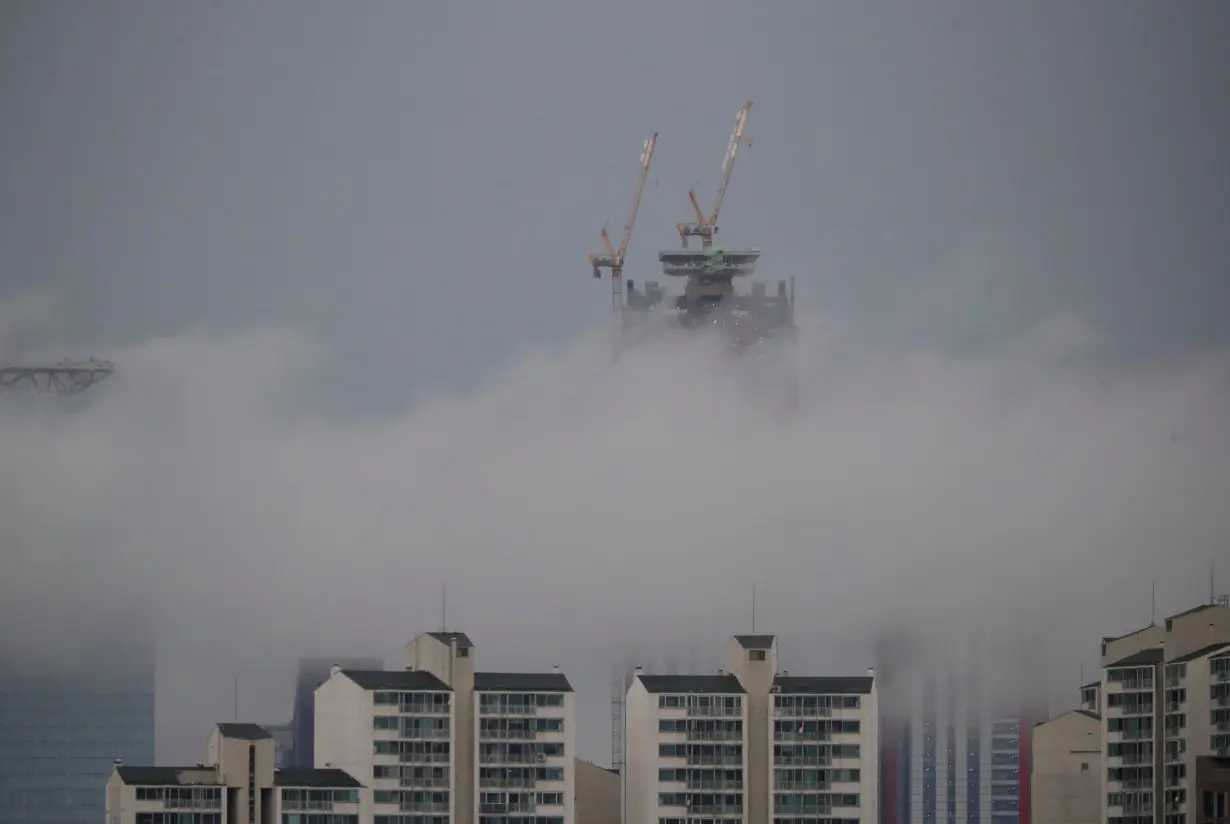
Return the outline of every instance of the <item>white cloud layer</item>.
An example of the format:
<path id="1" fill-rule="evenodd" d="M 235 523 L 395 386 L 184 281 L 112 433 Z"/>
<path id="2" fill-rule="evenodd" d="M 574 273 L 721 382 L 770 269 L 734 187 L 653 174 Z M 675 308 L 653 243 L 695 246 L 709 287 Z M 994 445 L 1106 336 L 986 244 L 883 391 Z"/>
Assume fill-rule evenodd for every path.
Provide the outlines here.
<path id="1" fill-rule="evenodd" d="M 923 627 L 956 618 L 993 629 L 1025 625 L 1053 633 L 1052 657 L 1062 669 L 1091 659 L 1098 636 L 1148 623 L 1150 580 L 1158 579 L 1159 609 L 1174 611 L 1207 594 L 1207 564 L 1225 552 L 1230 526 L 1230 357 L 1220 352 L 1175 362 L 1107 366 L 1098 356 L 1099 337 L 1078 319 L 1056 316 L 994 355 L 961 360 L 880 343 L 829 317 L 801 321 L 802 402 L 792 418 L 748 400 L 700 342 L 630 353 L 614 371 L 598 334 L 565 351 L 528 356 L 468 397 L 442 396 L 383 422 L 337 421 L 297 408 L 295 394 L 327 354 L 286 330 L 159 339 L 110 354 L 120 369 L 70 413 L 45 398 L 5 398 L 0 424 L 0 516 L 5 526 L 0 623 L 23 628 L 10 643 L 43 645 L 99 624 L 99 607 L 134 603 L 154 591 L 159 605 L 159 756 L 173 760 L 196 759 L 209 723 L 231 716 L 231 676 L 241 677 L 244 717 L 280 721 L 290 712 L 291 673 L 297 654 L 388 654 L 391 660 L 411 634 L 438 627 L 441 585 L 448 584 L 448 622 L 473 634 L 484 668 L 564 666 L 582 691 L 581 755 L 605 759 L 610 668 L 635 648 L 646 661 L 670 646 L 711 668 L 726 635 L 750 629 L 750 589 L 757 586 L 757 629 L 780 633 L 790 669 L 855 672 L 872 663 L 868 634 L 884 622 Z M 1076 687 L 1076 671 L 1054 678 Z"/>

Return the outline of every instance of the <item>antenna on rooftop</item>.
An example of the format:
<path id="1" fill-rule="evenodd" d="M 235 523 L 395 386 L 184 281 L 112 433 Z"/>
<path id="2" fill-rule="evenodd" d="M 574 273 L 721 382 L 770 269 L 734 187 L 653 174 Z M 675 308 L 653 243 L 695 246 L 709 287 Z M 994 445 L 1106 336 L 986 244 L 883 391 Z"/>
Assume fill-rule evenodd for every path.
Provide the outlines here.
<path id="1" fill-rule="evenodd" d="M 1151 597 L 1151 616 L 1150 625 L 1156 624 L 1156 582 L 1155 578 L 1152 582 Z"/>
<path id="2" fill-rule="evenodd" d="M 441 603 L 441 619 L 440 632 L 447 632 L 447 585 L 442 582 Z"/>
<path id="3" fill-rule="evenodd" d="M 236 674 L 233 681 L 233 707 L 234 721 L 238 723 L 239 717 L 239 680 Z"/>

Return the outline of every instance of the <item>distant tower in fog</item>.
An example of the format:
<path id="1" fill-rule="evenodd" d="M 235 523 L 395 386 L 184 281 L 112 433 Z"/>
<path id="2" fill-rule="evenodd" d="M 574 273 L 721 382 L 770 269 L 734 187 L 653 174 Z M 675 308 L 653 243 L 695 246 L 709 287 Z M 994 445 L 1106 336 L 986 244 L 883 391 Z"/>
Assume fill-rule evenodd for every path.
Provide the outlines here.
<path id="1" fill-rule="evenodd" d="M 902 824 L 1029 824 L 1030 763 L 1029 732 L 1034 722 L 1045 718 L 1043 651 L 1002 638 L 980 638 L 968 631 L 942 640 L 913 635 L 904 629 L 880 633 L 875 646 L 883 717 L 881 724 L 881 808 L 884 820 Z"/>

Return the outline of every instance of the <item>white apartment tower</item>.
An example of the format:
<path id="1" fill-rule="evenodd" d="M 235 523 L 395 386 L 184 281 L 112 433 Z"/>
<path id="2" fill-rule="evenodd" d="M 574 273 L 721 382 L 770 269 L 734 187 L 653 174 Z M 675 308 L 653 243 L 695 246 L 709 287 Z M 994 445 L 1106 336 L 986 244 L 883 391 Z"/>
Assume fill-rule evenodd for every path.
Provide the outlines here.
<path id="1" fill-rule="evenodd" d="M 746 691 L 734 675 L 646 675 L 638 666 L 627 694 L 624 715 L 623 824 L 683 824 L 687 822 L 746 822 L 744 801 L 748 777 Z"/>
<path id="2" fill-rule="evenodd" d="M 264 824 L 268 822 L 292 824 L 370 824 L 370 793 L 354 777 L 339 769 L 275 769 L 275 741 L 267 729 L 251 723 L 224 723 L 216 725 L 209 738 L 207 761 L 193 766 L 127 766 L 117 763 L 107 784 L 106 815 L 107 824 Z"/>
<path id="3" fill-rule="evenodd" d="M 315 693 L 315 756 L 317 765 L 343 769 L 372 789 L 374 824 L 574 824 L 574 774 L 575 707 L 572 688 L 563 674 L 475 672 L 475 647 L 463 632 L 437 632 L 421 634 L 406 646 L 406 670 L 382 671 L 335 669 Z"/>
<path id="4" fill-rule="evenodd" d="M 852 678 L 792 676 L 777 669 L 777 639 L 771 635 L 738 635 L 726 645 L 724 671 L 715 675 L 647 675 L 638 668 L 627 693 L 625 710 L 623 792 L 624 824 L 795 824 L 799 822 L 878 822 L 878 704 L 874 675 Z"/>
<path id="5" fill-rule="evenodd" d="M 1101 803 L 1103 821 L 1114 824 L 1199 824 L 1230 819 L 1230 605 L 1214 602 L 1166 618 L 1163 626 L 1152 625 L 1131 634 L 1102 640 L 1102 682 L 1082 688 L 1082 706 L 1102 713 L 1104 779 Z"/>

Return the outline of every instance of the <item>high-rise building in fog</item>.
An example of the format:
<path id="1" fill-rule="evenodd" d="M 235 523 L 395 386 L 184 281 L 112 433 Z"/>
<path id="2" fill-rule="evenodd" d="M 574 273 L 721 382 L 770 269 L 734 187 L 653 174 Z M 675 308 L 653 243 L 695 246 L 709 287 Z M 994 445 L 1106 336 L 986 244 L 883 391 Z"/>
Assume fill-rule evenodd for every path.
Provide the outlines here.
<path id="1" fill-rule="evenodd" d="M 376 658 L 305 658 L 299 660 L 296 682 L 289 748 L 281 753 L 281 766 L 310 770 L 314 765 L 314 695 L 316 688 L 328 678 L 333 665 L 348 669 L 363 670 L 378 670 L 384 667 L 383 660 Z"/>
<path id="2" fill-rule="evenodd" d="M 883 633 L 877 653 L 882 705 L 887 709 L 881 723 L 881 807 L 885 821 L 901 824 L 1029 824 L 1030 727 L 1046 717 L 1043 657 L 1031 654 L 1024 647 L 1006 642 L 991 644 L 972 636 L 948 639 L 944 644 L 932 644 L 906 633 Z"/>
<path id="3" fill-rule="evenodd" d="M 316 690 L 315 751 L 317 764 L 344 769 L 372 791 L 375 821 L 430 821 L 442 824 L 500 824 L 511 821 L 533 821 L 537 824 L 575 824 L 575 700 L 571 686 L 562 672 L 524 673 L 475 672 L 476 648 L 463 632 L 433 632 L 419 635 L 406 647 L 406 668 L 393 671 L 333 669 L 328 679 Z"/>
<path id="4" fill-rule="evenodd" d="M 97 824 L 104 801 L 105 789 L 115 758 L 135 766 L 154 765 L 155 683 L 153 642 L 148 638 L 148 625 L 122 627 L 107 625 L 116 635 L 87 642 L 80 637 L 72 650 L 46 650 L 46 659 L 13 654 L 0 656 L 0 824 Z"/>
<path id="5" fill-rule="evenodd" d="M 727 642 L 723 671 L 708 674 L 647 674 L 638 667 L 628 690 L 624 717 L 623 820 L 629 824 L 652 822 L 671 824 L 698 821 L 763 824 L 803 821 L 870 823 L 878 822 L 878 726 L 880 712 L 874 673 L 853 677 L 800 676 L 779 670 L 775 635 L 738 635 Z"/>

